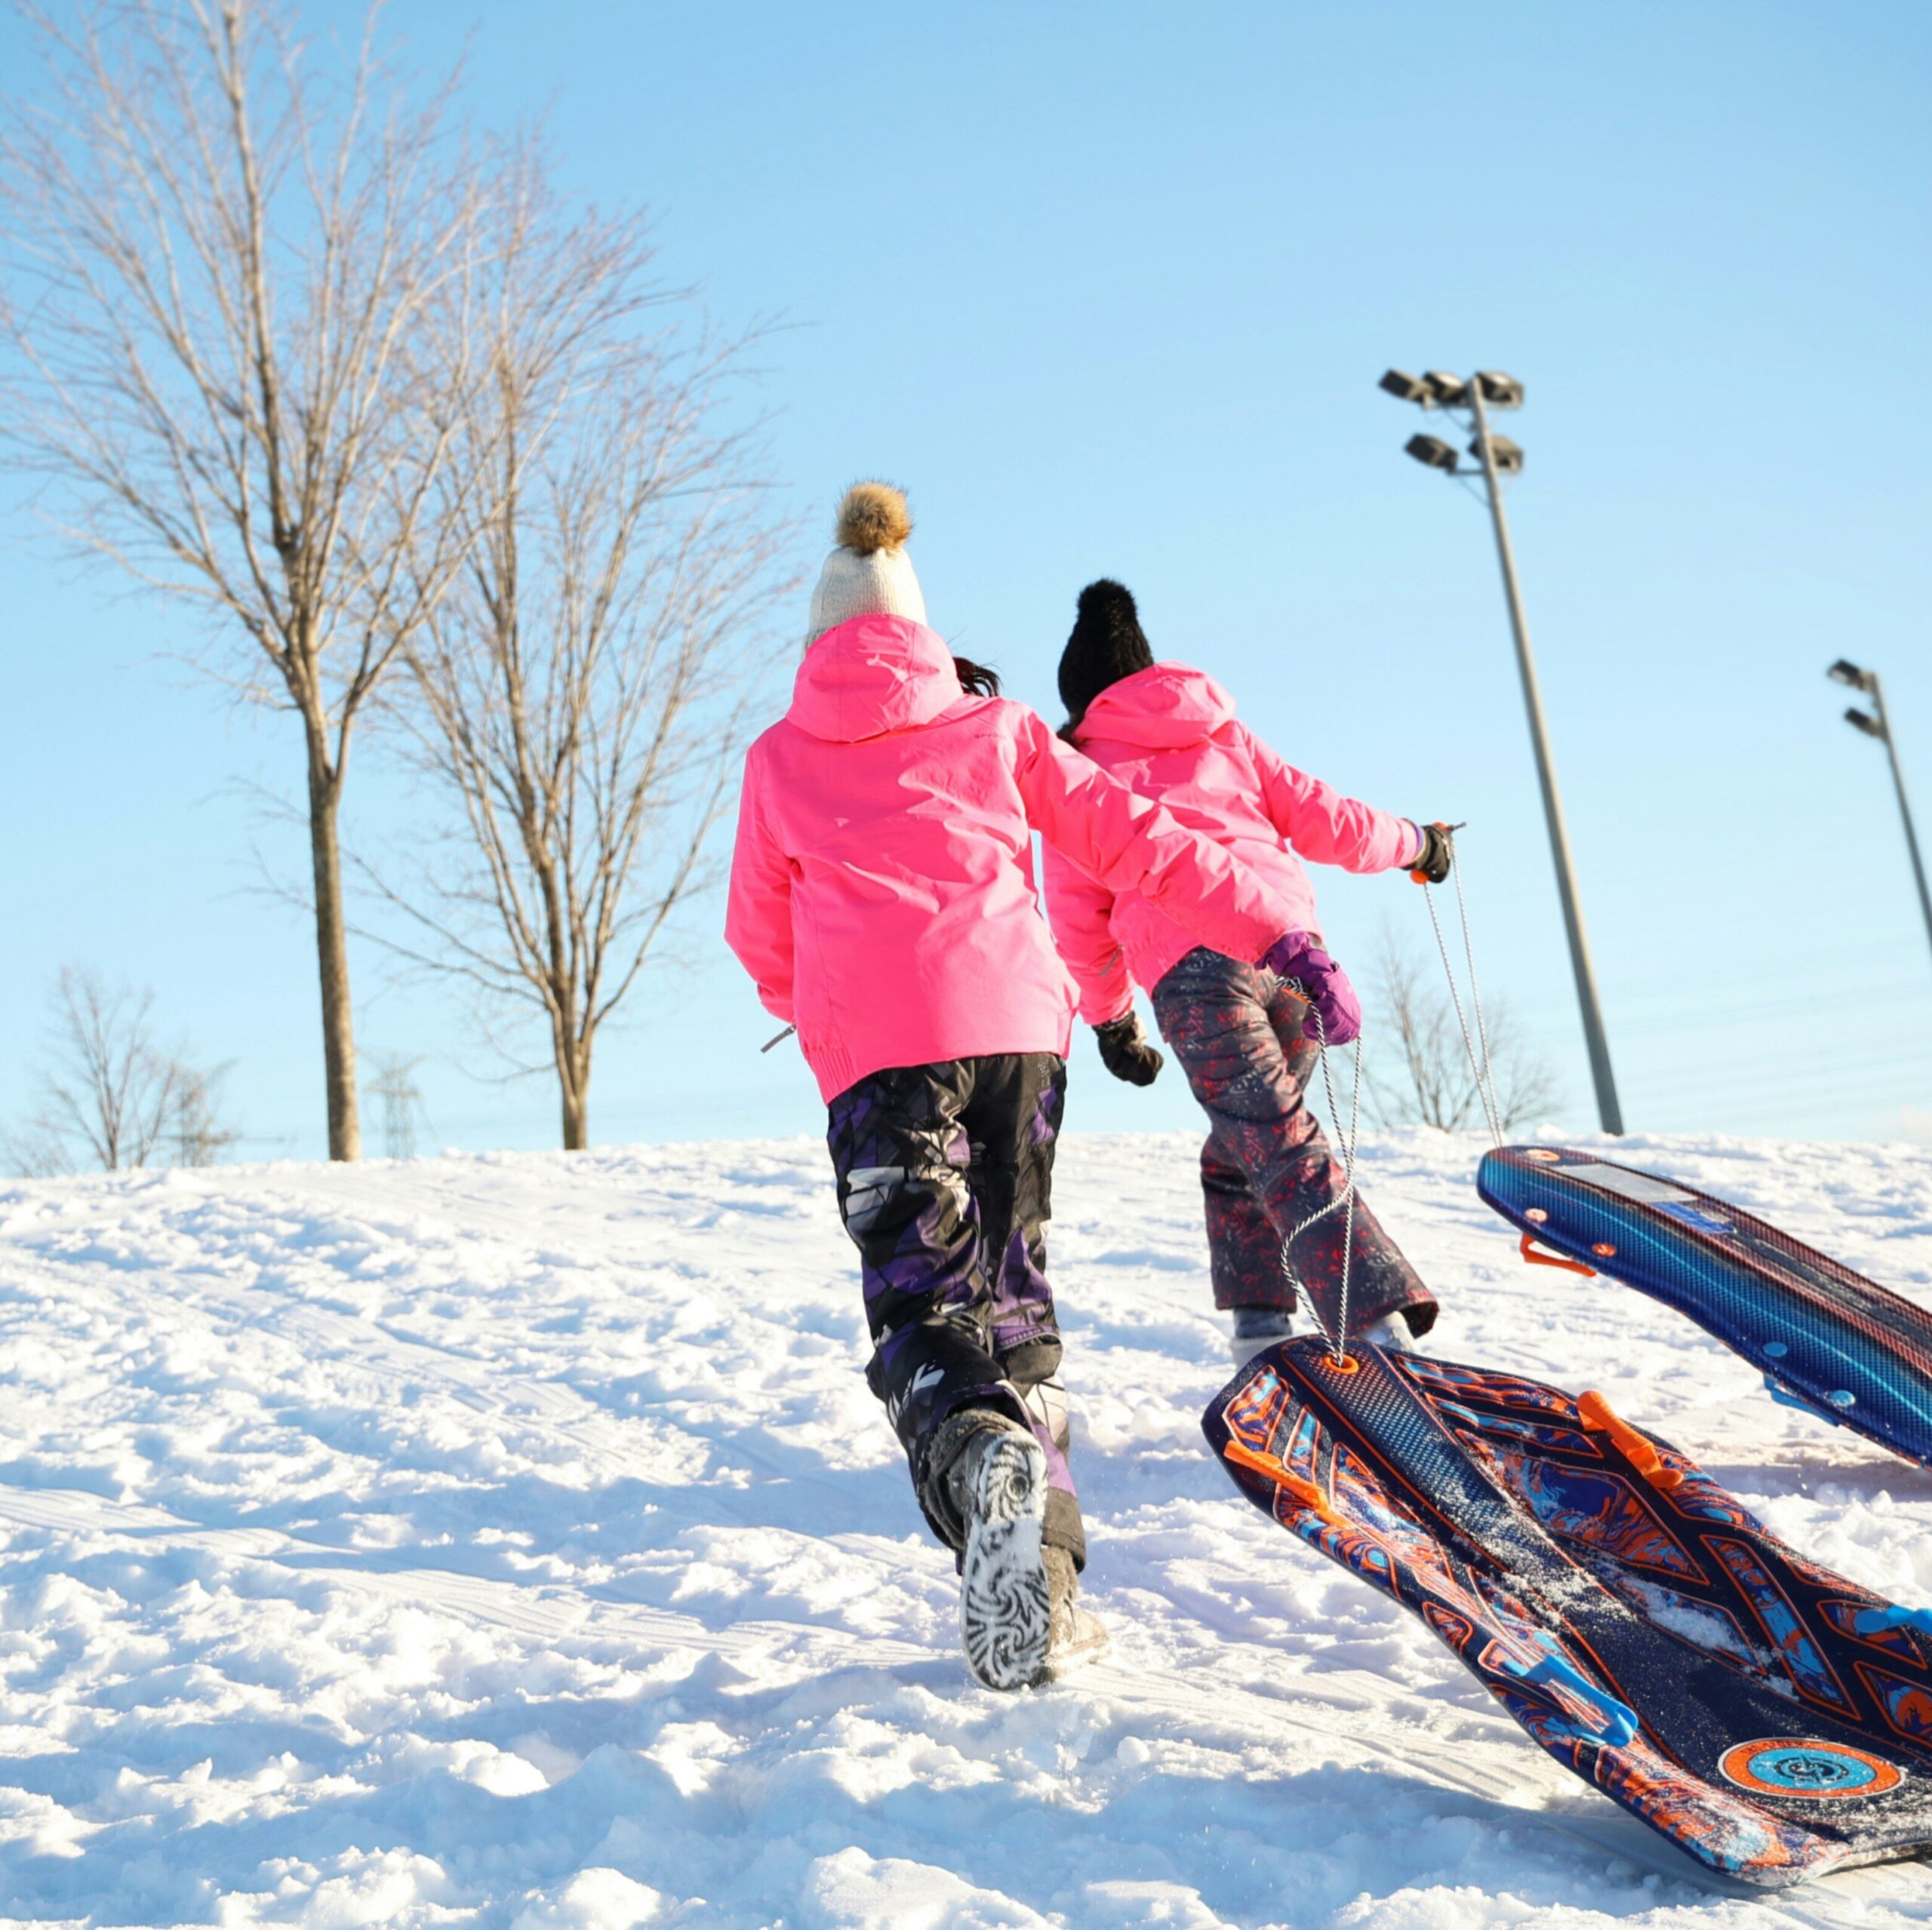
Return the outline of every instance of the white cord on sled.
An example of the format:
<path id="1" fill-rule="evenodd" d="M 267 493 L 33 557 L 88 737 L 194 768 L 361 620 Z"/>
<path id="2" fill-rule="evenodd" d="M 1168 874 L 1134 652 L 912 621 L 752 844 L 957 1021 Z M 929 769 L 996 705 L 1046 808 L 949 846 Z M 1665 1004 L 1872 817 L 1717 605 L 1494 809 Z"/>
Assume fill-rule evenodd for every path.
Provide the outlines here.
<path id="1" fill-rule="evenodd" d="M 1346 1137 L 1340 1137 L 1340 1114 L 1328 1057 L 1328 1048 L 1320 1012 L 1311 999 L 1307 1010 L 1315 1028 L 1319 1062 L 1331 1119 L 1336 1122 L 1344 1185 L 1341 1193 L 1300 1222 L 1281 1242 L 1280 1262 L 1285 1276 L 1299 1286 L 1318 1328 L 1338 1361 L 1344 1356 L 1348 1332 L 1356 1189 L 1355 1169 L 1362 1079 L 1362 1048 L 1358 1038 L 1355 1051 L 1352 1100 Z M 1317 1297 L 1299 1280 L 1290 1257 L 1291 1249 L 1304 1233 L 1339 1209 L 1346 1215 L 1337 1326 L 1332 1332 L 1323 1317 Z"/>
<path id="2" fill-rule="evenodd" d="M 1340 1115 L 1321 1013 L 1311 1000 L 1308 1012 L 1314 1023 L 1321 1070 L 1331 1118 L 1336 1122 L 1343 1182 L 1342 1192 L 1297 1225 L 1280 1243 L 1280 1263 L 1284 1274 L 1302 1292 L 1318 1328 L 1337 1360 L 1344 1357 L 1349 1330 L 1356 1184 L 1355 1171 L 1363 1071 L 1363 1047 L 1358 1038 L 1355 1050 L 1352 1099 L 1346 1136 L 1340 1137 Z M 1433 887 L 1424 883 L 1425 897 L 1460 1031 L 1494 1145 L 1501 1145 L 1504 1138 L 1500 1104 L 1496 1093 L 1492 1053 L 1481 1001 L 1471 928 L 1459 862 L 1454 853 L 1454 828 L 1447 828 L 1470 996 L 1466 1011 L 1433 897 Z M 1316 1298 L 1298 1277 L 1290 1251 L 1303 1234 L 1339 1209 L 1346 1216 L 1337 1328 L 1331 1332 Z M 1472 1034 L 1469 1012 L 1475 1015 Z"/>
<path id="3" fill-rule="evenodd" d="M 1505 1137 L 1500 1103 L 1495 1089 L 1492 1055 L 1480 999 L 1472 936 L 1462 880 L 1461 865 L 1455 853 L 1453 829 L 1447 834 L 1451 844 L 1451 876 L 1454 883 L 1469 986 L 1470 1004 L 1475 1014 L 1475 1034 L 1473 1037 L 1434 901 L 1432 886 L 1424 883 L 1425 897 L 1460 1033 L 1494 1146 L 1500 1146 Z"/>

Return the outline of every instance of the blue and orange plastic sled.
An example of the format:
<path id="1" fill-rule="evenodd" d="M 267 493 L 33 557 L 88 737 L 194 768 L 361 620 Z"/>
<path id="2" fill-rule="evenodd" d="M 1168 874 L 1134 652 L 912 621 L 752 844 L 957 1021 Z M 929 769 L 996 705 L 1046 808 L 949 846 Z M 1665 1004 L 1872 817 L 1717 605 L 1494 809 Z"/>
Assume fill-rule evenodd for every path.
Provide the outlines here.
<path id="1" fill-rule="evenodd" d="M 1610 1275 L 1682 1313 L 1761 1370 L 1774 1397 L 1861 1434 L 1906 1458 L 1932 1466 L 1932 1315 L 1737 1206 L 1666 1179 L 1564 1148 L 1527 1145 L 1500 1148 L 1481 1160 L 1475 1183 L 1482 1197 L 1521 1233 L 1524 1255 L 1584 1273 Z"/>
<path id="2" fill-rule="evenodd" d="M 1314 1338 L 1284 1342 L 1249 1363 L 1210 1406 L 1202 1424 L 1211 1446 L 1244 1495 L 1312 1547 L 1389 1594 L 1422 1619 L 1549 1754 L 1709 1870 L 1761 1888 L 1781 1888 L 1838 1867 L 1912 1855 L 1932 1847 L 1932 1613 L 1900 1609 L 1789 1549 L 1675 1448 L 1626 1424 L 1595 1394 L 1577 1399 L 1531 1381 L 1354 1343 L 1340 1362 Z"/>

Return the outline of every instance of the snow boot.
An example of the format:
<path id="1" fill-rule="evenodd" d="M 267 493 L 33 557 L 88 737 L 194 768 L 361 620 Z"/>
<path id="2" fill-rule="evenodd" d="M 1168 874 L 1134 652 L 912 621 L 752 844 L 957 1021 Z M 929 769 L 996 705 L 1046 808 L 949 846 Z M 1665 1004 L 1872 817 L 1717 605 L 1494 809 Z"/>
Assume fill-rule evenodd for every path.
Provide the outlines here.
<path id="1" fill-rule="evenodd" d="M 961 1570 L 961 1633 L 966 1658 L 975 1678 L 988 1688 L 1011 1691 L 1047 1679 L 1051 1621 L 1047 1566 L 1041 1537 L 1048 1484 L 1047 1458 L 1029 1429 L 990 1409 L 954 1455 L 944 1477 L 949 1498 L 964 1530 Z"/>
<path id="2" fill-rule="evenodd" d="M 1047 1658 L 1047 1672 L 1054 1680 L 1103 1655 L 1109 1647 L 1109 1634 L 1101 1618 L 1078 1604 L 1078 1576 L 1071 1554 L 1065 1549 L 1050 1547 L 1043 1551 L 1049 1602 L 1049 1635 Z"/>
<path id="3" fill-rule="evenodd" d="M 1233 1325 L 1229 1345 L 1234 1366 L 1241 1367 L 1258 1354 L 1281 1341 L 1315 1331 L 1313 1322 L 1299 1310 L 1251 1305 L 1232 1308 Z"/>
<path id="4" fill-rule="evenodd" d="M 1356 1337 L 1387 1351 L 1416 1351 L 1416 1340 L 1404 1311 L 1398 1308 L 1359 1329 Z"/>

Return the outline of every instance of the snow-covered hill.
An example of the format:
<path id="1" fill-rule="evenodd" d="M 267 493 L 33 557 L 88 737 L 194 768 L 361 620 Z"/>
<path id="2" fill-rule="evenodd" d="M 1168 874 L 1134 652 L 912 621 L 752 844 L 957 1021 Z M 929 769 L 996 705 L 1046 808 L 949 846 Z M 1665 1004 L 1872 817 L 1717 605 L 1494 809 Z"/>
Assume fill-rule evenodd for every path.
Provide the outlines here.
<path id="1" fill-rule="evenodd" d="M 808 1140 L 0 1185 L 0 1910 L 6 1923 L 706 1926 L 706 1930 L 1267 1925 L 1456 1930 L 1499 1924 L 1885 1926 L 1932 1922 L 1932 1869 L 1918 1864 L 1848 1874 L 1769 1903 L 1722 1894 L 1534 1750 L 1420 1626 L 1248 1509 L 1202 1451 L 1197 1418 L 1227 1363 L 1208 1296 L 1190 1137 L 1071 1138 L 1052 1232 L 1091 1542 L 1091 1592 L 1115 1633 L 1112 1659 L 1059 1689 L 1001 1699 L 971 1686 L 954 1649 L 952 1563 L 921 1531 L 886 1425 L 865 1391 L 854 1266 L 832 1211 L 823 1149 Z M 1420 1134 L 1386 1139 L 1364 1160 L 1371 1197 L 1447 1304 L 1433 1351 L 1586 1386 L 1697 1452 L 1795 1544 L 1901 1600 L 1932 1603 L 1932 1475 L 1765 1400 L 1746 1366 L 1626 1289 L 1526 1269 L 1469 1183 L 1478 1146 Z M 1739 1199 L 1905 1292 L 1932 1301 L 1932 1160 L 1923 1151 L 1629 1139 L 1621 1156 Z"/>

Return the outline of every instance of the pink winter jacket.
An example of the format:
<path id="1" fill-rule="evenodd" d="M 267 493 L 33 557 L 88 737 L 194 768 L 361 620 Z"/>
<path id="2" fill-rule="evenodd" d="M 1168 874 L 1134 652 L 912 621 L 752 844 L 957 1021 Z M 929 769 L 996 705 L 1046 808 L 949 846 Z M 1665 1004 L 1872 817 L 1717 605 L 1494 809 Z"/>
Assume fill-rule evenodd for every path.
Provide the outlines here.
<path id="1" fill-rule="evenodd" d="M 758 738 L 746 758 L 724 935 L 771 1014 L 796 1024 L 801 1046 L 828 1100 L 877 1069 L 999 1053 L 1068 1050 L 1077 990 L 1056 953 L 1034 884 L 1031 830 L 1107 889 L 1161 904 L 1194 944 L 1255 960 L 1291 926 L 1281 893 L 1059 741 L 1038 715 L 1018 702 L 964 694 L 944 642 L 927 627 L 902 617 L 869 616 L 832 628 L 806 651 L 786 717 Z"/>
<path id="2" fill-rule="evenodd" d="M 1236 720 L 1232 699 L 1207 674 L 1179 663 L 1158 663 L 1112 684 L 1091 703 L 1074 735 L 1079 748 L 1142 795 L 1157 799 L 1182 824 L 1211 836 L 1267 880 L 1289 910 L 1291 928 L 1320 935 L 1313 887 L 1294 853 L 1356 872 L 1374 872 L 1414 862 L 1423 840 L 1415 824 L 1342 796 L 1321 781 L 1297 770 Z M 1080 1016 L 1096 1025 L 1123 1015 L 1132 1003 L 1131 981 L 1149 989 L 1199 941 L 1142 891 L 1119 890 L 1076 856 L 1048 850 L 1044 882 L 1054 936 L 1081 989 Z"/>

